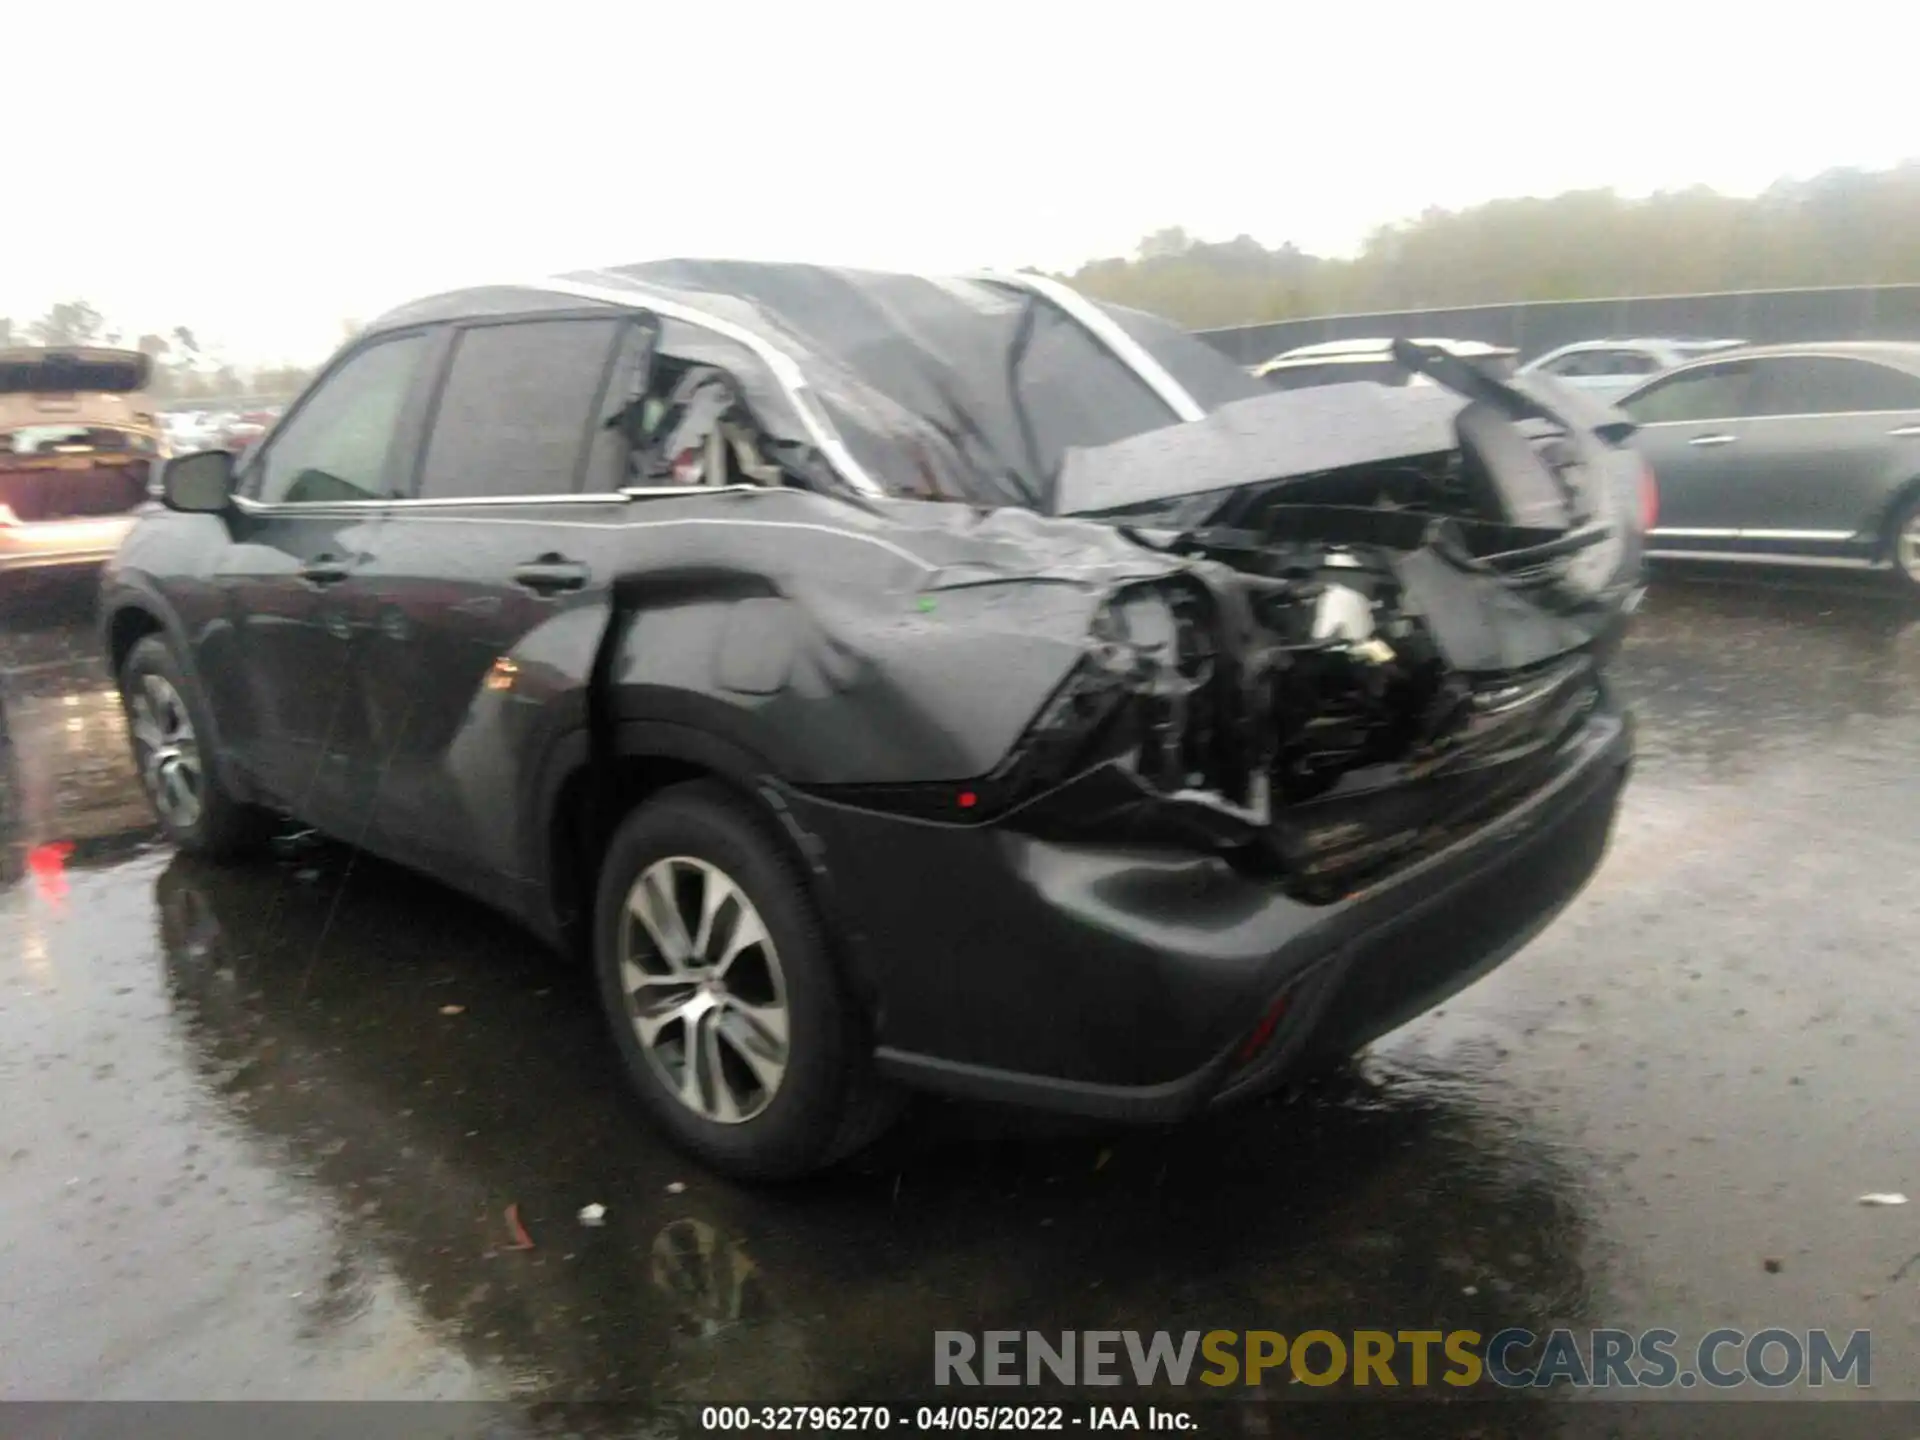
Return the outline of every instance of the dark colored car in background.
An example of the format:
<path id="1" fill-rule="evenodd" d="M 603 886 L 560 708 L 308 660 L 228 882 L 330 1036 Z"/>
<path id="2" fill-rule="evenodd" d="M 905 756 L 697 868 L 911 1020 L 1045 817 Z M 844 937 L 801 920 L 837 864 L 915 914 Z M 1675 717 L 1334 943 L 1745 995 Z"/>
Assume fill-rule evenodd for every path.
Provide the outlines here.
<path id="1" fill-rule="evenodd" d="M 1614 402 L 1637 424 L 1634 442 L 1660 479 L 1660 513 L 1648 552 L 1670 557 L 1858 567 L 1887 566 L 1908 586 L 1920 591 L 1920 346 L 1885 341 L 1757 347 L 1714 354 L 1668 372 Z"/>
<path id="2" fill-rule="evenodd" d="M 745 1174 L 792 1175 L 847 1154 L 891 1115 L 896 1083 L 1107 1117 L 1172 1120 L 1343 1057 L 1512 954 L 1577 892 L 1600 860 L 1630 761 L 1630 728 L 1603 673 L 1638 598 L 1644 472 L 1619 415 L 1404 344 L 1398 361 L 1437 383 L 1272 391 L 1186 332 L 1029 275 L 948 281 L 807 267 L 682 261 L 455 293 L 396 310 L 349 343 L 253 453 L 182 456 L 104 580 L 102 624 L 142 777 L 169 834 L 191 852 L 241 855 L 280 811 L 468 891 L 593 962 L 618 1048 L 647 1109 L 709 1163 Z"/>

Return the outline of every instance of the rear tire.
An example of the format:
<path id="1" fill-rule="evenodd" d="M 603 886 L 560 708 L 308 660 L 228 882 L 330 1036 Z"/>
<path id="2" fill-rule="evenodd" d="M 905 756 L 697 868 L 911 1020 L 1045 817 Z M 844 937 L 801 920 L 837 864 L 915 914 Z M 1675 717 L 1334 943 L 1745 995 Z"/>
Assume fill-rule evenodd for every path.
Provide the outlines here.
<path id="1" fill-rule="evenodd" d="M 825 932 L 797 867 L 757 811 L 723 784 L 702 780 L 671 787 L 641 805 L 615 832 L 603 859 L 595 909 L 594 961 L 603 1004 L 632 1084 L 653 1118 L 677 1144 L 716 1170 L 746 1178 L 790 1178 L 825 1168 L 875 1138 L 895 1114 L 892 1094 L 872 1074 L 870 1028 L 844 989 Z"/>
<path id="2" fill-rule="evenodd" d="M 215 861 L 237 860 L 258 851 L 272 832 L 273 815 L 236 797 L 227 787 L 207 741 L 212 732 L 203 698 L 184 672 L 164 638 L 152 634 L 135 643 L 123 664 L 118 682 L 137 774 L 167 838 L 184 852 Z"/>

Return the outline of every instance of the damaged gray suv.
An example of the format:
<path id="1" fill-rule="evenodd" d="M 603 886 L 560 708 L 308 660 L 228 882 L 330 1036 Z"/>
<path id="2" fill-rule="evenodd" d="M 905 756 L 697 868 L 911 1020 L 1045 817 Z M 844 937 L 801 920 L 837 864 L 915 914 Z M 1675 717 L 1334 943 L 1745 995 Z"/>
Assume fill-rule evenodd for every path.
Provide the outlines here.
<path id="1" fill-rule="evenodd" d="M 877 1133 L 903 1086 L 1120 1119 L 1173 1120 L 1326 1065 L 1440 1000 L 1516 950 L 1578 892 L 1601 858 L 1630 762 L 1630 727 L 1603 674 L 1636 601 L 1649 474 L 1624 444 L 1631 423 L 1546 380 L 1497 378 L 1444 353 L 1402 343 L 1395 356 L 1436 384 L 1273 391 L 1182 330 L 1027 275 L 950 280 L 749 263 L 665 262 L 432 297 L 389 314 L 347 345 L 258 447 L 180 457 L 104 577 L 103 629 L 141 775 L 170 837 L 192 853 L 240 856 L 284 813 L 473 894 L 594 965 L 613 1036 L 640 1099 L 668 1134 L 718 1168 L 765 1177 L 818 1169 Z"/>

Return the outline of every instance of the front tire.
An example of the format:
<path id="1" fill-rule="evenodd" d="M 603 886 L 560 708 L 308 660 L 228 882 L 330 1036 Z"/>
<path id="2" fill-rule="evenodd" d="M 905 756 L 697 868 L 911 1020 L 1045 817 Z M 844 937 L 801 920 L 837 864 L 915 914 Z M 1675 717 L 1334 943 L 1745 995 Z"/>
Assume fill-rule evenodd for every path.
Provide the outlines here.
<path id="1" fill-rule="evenodd" d="M 271 832 L 271 815 L 237 798 L 227 787 L 206 744 L 211 731 L 204 702 L 162 637 L 152 634 L 134 644 L 121 669 L 119 685 L 136 771 L 167 837 L 183 852 L 216 861 L 239 859 L 258 850 Z"/>
<path id="2" fill-rule="evenodd" d="M 670 787 L 640 806 L 617 830 L 604 855 L 595 909 L 594 958 L 602 999 L 630 1080 L 652 1117 L 678 1144 L 717 1170 L 748 1178 L 788 1178 L 824 1168 L 874 1137 L 892 1116 L 890 1098 L 871 1073 L 869 1028 L 843 987 L 825 933 L 797 867 L 756 810 L 724 785 L 703 781 Z"/>

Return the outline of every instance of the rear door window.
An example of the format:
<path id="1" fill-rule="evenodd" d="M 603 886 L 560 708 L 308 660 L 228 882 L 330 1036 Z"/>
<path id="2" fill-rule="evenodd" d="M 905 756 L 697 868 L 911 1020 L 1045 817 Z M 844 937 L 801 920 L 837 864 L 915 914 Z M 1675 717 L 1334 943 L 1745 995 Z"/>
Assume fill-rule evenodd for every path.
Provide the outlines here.
<path id="1" fill-rule="evenodd" d="M 471 326 L 458 332 L 436 409 L 417 494 L 427 499 L 536 497 L 577 493 L 596 428 L 614 344 L 624 325 L 619 318 L 529 320 Z"/>
<path id="2" fill-rule="evenodd" d="M 1754 362 L 1727 362 L 1679 372 L 1652 384 L 1619 403 L 1632 418 L 1643 425 L 1743 418 L 1754 414 Z"/>
<path id="3" fill-rule="evenodd" d="M 1791 356 L 1758 361 L 1760 413 L 1777 416 L 1920 410 L 1920 378 L 1871 361 L 1835 356 Z"/>

